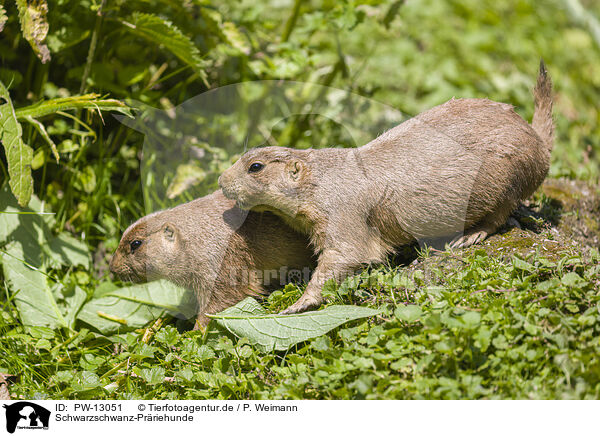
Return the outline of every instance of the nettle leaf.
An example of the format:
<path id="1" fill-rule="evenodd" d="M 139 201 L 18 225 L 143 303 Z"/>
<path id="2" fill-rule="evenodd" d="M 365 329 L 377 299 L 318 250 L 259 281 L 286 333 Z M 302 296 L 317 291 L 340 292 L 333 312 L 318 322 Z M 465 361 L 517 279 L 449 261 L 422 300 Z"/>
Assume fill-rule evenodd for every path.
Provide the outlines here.
<path id="1" fill-rule="evenodd" d="M 50 59 L 50 51 L 44 42 L 49 30 L 49 25 L 46 17 L 48 10 L 48 6 L 46 0 L 16 0 L 17 7 L 19 12 L 19 18 L 23 35 L 29 43 L 42 63 L 47 63 Z"/>
<path id="2" fill-rule="evenodd" d="M 247 38 L 243 34 L 232 22 L 225 22 L 223 23 L 221 14 L 217 11 L 209 8 L 204 7 L 200 9 L 202 17 L 212 32 L 219 36 L 221 40 L 239 52 L 247 55 L 251 52 L 251 48 Z"/>
<path id="3" fill-rule="evenodd" d="M 192 292 L 179 287 L 167 281 L 161 280 L 148 283 L 119 288 L 105 285 L 101 293 L 86 303 L 78 314 L 78 319 L 88 324 L 104 334 L 126 331 L 142 327 L 151 321 L 168 313 L 179 318 L 188 319 L 193 317 L 196 313 L 196 298 Z"/>
<path id="4" fill-rule="evenodd" d="M 137 12 L 132 14 L 128 21 L 122 22 L 131 32 L 152 42 L 163 46 L 184 63 L 192 67 L 195 72 L 200 76 L 202 80 L 206 83 L 206 74 L 204 70 L 205 63 L 200 56 L 200 52 L 189 37 L 185 35 L 174 25 L 170 22 L 155 15 Z"/>
<path id="5" fill-rule="evenodd" d="M 4 100 L 4 104 L 0 105 L 0 139 L 4 148 L 8 165 L 9 179 L 10 186 L 13 193 L 18 200 L 19 204 L 24 207 L 29 203 L 33 192 L 33 180 L 31 174 L 31 165 L 33 158 L 33 149 L 24 143 L 22 139 L 22 129 L 20 124 L 17 119 L 13 105 L 8 91 L 2 82 L 0 82 L 0 98 Z"/>
<path id="6" fill-rule="evenodd" d="M 5 24 L 8 19 L 7 14 L 6 16 L 6 11 L 2 5 L 0 5 L 0 33 L 3 29 Z"/>
<path id="7" fill-rule="evenodd" d="M 143 378 L 148 384 L 152 385 L 159 384 L 164 382 L 166 372 L 164 368 L 160 367 L 146 368 L 141 368 L 137 367 L 132 371 L 137 375 Z"/>
<path id="8" fill-rule="evenodd" d="M 513 257 L 512 262 L 513 260 L 513 264 L 516 269 L 528 272 L 533 272 L 536 270 L 535 266 L 518 258 L 519 257 Z"/>
<path id="9" fill-rule="evenodd" d="M 232 307 L 215 315 L 210 315 L 220 325 L 238 337 L 247 337 L 250 343 L 267 352 L 273 350 L 285 350 L 298 343 L 320 336 L 349 321 L 379 314 L 381 310 L 357 306 L 345 306 L 337 305 L 329 306 L 323 310 L 289 315 L 267 314 L 263 307 L 254 299 L 249 297 Z"/>

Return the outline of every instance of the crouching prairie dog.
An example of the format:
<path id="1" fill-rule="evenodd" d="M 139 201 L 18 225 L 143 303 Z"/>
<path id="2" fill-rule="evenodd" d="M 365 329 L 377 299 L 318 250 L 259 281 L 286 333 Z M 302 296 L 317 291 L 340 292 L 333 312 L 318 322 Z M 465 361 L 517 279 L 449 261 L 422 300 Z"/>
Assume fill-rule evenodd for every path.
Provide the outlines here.
<path id="1" fill-rule="evenodd" d="M 465 247 L 480 241 L 503 225 L 520 201 L 531 195 L 544 179 L 548 171 L 553 139 L 551 81 L 542 61 L 534 93 L 535 111 L 531 126 L 515 113 L 512 106 L 483 99 L 453 99 L 429 110 L 395 127 L 362 147 L 351 149 L 316 149 L 300 150 L 274 146 L 252 149 L 221 175 L 219 182 L 226 197 L 236 200 L 241 208 L 274 211 L 295 228 L 308 234 L 318 256 L 318 265 L 301 299 L 283 313 L 297 312 L 322 304 L 321 287 L 331 277 L 338 280 L 363 265 L 382 261 L 393 248 L 416 240 L 457 235 L 451 243 L 452 247 Z"/>
<path id="2" fill-rule="evenodd" d="M 286 284 L 291 279 L 308 279 L 315 263 L 308 239 L 285 225 L 280 218 L 270 213 L 245 212 L 236 207 L 234 201 L 227 199 L 218 191 L 212 194 L 167 210 L 156 212 L 139 219 L 125 231 L 110 263 L 110 270 L 119 278 L 126 281 L 143 282 L 160 279 L 166 279 L 197 294 L 198 314 L 195 328 L 204 328 L 209 322 L 208 314 L 213 314 L 235 304 L 248 296 L 256 296 Z"/>

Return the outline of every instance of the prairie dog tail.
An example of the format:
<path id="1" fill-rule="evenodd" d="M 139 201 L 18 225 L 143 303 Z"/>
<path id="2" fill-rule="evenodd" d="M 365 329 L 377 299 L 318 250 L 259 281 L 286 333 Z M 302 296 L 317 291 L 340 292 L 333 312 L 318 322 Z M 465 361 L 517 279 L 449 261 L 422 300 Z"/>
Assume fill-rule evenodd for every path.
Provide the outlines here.
<path id="1" fill-rule="evenodd" d="M 552 82 L 543 60 L 540 60 L 540 67 L 536 85 L 533 92 L 534 96 L 535 108 L 532 123 L 532 127 L 545 143 L 549 152 L 553 149 L 554 127 L 552 117 L 552 108 L 553 104 L 552 97 Z"/>

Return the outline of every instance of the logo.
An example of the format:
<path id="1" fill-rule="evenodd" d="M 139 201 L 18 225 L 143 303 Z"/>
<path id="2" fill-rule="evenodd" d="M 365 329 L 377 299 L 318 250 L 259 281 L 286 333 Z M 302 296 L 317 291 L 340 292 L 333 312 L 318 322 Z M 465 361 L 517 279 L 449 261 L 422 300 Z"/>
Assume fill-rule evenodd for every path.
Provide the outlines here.
<path id="1" fill-rule="evenodd" d="M 9 433 L 14 433 L 16 429 L 48 429 L 50 416 L 51 412 L 43 407 L 31 402 L 22 401 L 9 405 L 4 405 L 6 416 L 6 428 Z"/>

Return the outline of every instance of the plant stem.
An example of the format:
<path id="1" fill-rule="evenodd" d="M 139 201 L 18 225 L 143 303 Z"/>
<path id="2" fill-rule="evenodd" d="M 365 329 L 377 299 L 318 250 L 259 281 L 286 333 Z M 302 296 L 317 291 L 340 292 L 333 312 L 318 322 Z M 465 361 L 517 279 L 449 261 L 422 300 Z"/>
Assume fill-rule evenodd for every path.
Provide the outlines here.
<path id="1" fill-rule="evenodd" d="M 82 94 L 87 90 L 87 80 L 91 71 L 91 68 L 93 61 L 97 44 L 98 36 L 103 17 L 102 10 L 107 0 L 103 0 L 98 10 L 94 29 L 93 31 L 87 58 L 86 63 L 83 74 L 79 93 Z"/>
<path id="2" fill-rule="evenodd" d="M 295 0 L 292 12 L 286 23 L 282 37 L 280 42 L 287 42 L 294 27 L 297 21 L 302 0 Z"/>

